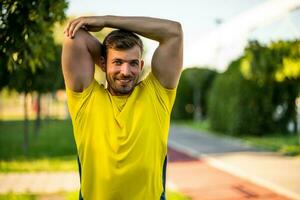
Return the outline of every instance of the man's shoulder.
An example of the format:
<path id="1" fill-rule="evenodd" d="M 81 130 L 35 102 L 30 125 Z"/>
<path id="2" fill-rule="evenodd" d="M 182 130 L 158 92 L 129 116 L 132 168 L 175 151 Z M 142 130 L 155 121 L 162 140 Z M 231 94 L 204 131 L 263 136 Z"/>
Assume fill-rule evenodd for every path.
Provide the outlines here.
<path id="1" fill-rule="evenodd" d="M 148 85 L 152 87 L 158 87 L 162 89 L 164 89 L 164 88 L 160 83 L 159 81 L 151 71 L 150 71 L 141 82 L 143 86 L 144 85 Z"/>

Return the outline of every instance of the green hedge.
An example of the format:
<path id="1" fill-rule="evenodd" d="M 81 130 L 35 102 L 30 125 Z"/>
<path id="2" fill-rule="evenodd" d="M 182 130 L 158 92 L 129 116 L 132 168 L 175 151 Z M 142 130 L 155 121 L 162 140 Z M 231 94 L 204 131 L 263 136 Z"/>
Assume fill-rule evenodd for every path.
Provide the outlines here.
<path id="1" fill-rule="evenodd" d="M 190 68 L 183 71 L 178 86 L 176 100 L 173 109 L 172 115 L 172 119 L 180 120 L 185 119 L 193 119 L 194 117 L 196 108 L 198 107 L 201 115 L 202 119 L 206 118 L 207 114 L 207 110 L 208 98 L 211 86 L 214 79 L 217 73 L 216 71 L 205 68 Z"/>
<path id="2" fill-rule="evenodd" d="M 246 134 L 259 135 L 265 132 L 271 132 L 275 126 L 272 116 L 274 109 L 272 101 L 273 95 L 272 88 L 260 86 L 254 81 L 244 79 L 240 71 L 240 65 L 241 59 L 233 62 L 225 73 L 218 75 L 212 87 L 209 104 L 209 118 L 212 129 L 216 131 L 230 133 L 228 134 L 237 135 Z"/>
<path id="3" fill-rule="evenodd" d="M 212 86 L 210 98 L 208 107 L 209 111 L 209 118 L 212 130 L 223 132 L 233 135 L 242 135 L 246 134 L 255 135 L 260 135 L 278 132 L 287 132 L 287 124 L 295 119 L 295 101 L 297 94 L 297 87 L 288 81 L 282 82 L 277 82 L 272 80 L 262 83 L 256 80 L 250 79 L 246 79 L 241 72 L 241 67 L 242 57 L 236 61 L 232 62 L 227 71 L 222 74 L 218 75 Z M 278 108 L 282 111 L 278 113 Z"/>

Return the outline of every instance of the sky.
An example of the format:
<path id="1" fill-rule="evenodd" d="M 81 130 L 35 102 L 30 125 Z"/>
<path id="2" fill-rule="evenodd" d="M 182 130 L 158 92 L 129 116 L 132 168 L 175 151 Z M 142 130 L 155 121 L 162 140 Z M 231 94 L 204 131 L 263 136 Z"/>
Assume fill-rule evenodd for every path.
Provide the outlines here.
<path id="1" fill-rule="evenodd" d="M 83 15 L 110 15 L 133 16 L 145 16 L 163 18 L 177 21 L 181 23 L 184 31 L 184 67 L 201 66 L 208 66 L 224 72 L 230 61 L 241 55 L 248 39 L 257 39 L 262 42 L 268 43 L 272 40 L 285 39 L 292 39 L 300 37 L 300 9 L 291 12 L 281 13 L 275 9 L 284 10 L 284 5 L 279 5 L 285 2 L 292 2 L 300 4 L 299 0 L 228 0 L 224 1 L 220 0 L 180 0 L 176 1 L 172 0 L 112 0 L 108 1 L 92 0 L 69 0 L 69 7 L 67 11 L 68 15 L 82 16 Z M 145 57 L 146 63 L 150 63 L 152 54 L 158 43 L 149 40 L 145 40 L 145 45 L 148 51 Z M 272 5 L 277 3 L 276 7 Z"/>

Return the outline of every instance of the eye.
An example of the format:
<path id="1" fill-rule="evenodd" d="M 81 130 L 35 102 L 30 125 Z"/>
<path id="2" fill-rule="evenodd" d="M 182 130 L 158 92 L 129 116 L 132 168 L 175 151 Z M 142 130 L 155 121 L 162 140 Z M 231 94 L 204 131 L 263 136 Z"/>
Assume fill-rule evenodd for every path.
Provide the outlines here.
<path id="1" fill-rule="evenodd" d="M 136 61 L 131 61 L 130 64 L 131 66 L 135 66 L 135 67 L 139 65 L 139 62 L 135 60 Z"/>
<path id="2" fill-rule="evenodd" d="M 113 63 L 116 65 L 122 65 L 123 62 L 119 60 L 115 60 Z"/>

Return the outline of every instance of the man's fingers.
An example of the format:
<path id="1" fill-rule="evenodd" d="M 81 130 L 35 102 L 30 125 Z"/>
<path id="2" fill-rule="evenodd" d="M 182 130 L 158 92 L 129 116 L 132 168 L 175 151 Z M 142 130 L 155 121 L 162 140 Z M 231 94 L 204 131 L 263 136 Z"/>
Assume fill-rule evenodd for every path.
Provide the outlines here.
<path id="1" fill-rule="evenodd" d="M 80 22 L 80 20 L 75 20 L 77 21 L 73 21 L 70 25 L 68 32 L 68 37 L 72 37 L 70 38 L 74 37 L 74 33 L 75 35 L 74 31 L 76 27 Z"/>
<path id="2" fill-rule="evenodd" d="M 67 37 L 72 37 L 73 35 L 74 30 L 77 24 L 80 23 L 81 19 L 80 21 L 80 18 L 76 18 L 78 19 L 71 20 L 68 24 L 64 31 L 64 33 L 65 33 Z"/>
<path id="3" fill-rule="evenodd" d="M 64 32 L 67 36 L 68 38 L 70 34 L 69 33 L 70 28 L 71 24 L 76 20 L 72 20 L 70 21 L 69 21 L 65 29 L 64 28 Z"/>
<path id="4" fill-rule="evenodd" d="M 84 17 L 80 17 L 70 21 L 64 31 L 64 32 L 68 38 L 69 37 L 74 38 L 77 31 L 81 28 L 82 28 L 87 31 L 89 30 L 87 22 Z"/>
<path id="5" fill-rule="evenodd" d="M 84 26 L 83 22 L 80 22 L 75 25 L 73 30 L 71 34 L 71 37 L 74 38 L 77 31 L 81 28 L 83 27 L 81 26 Z"/>

